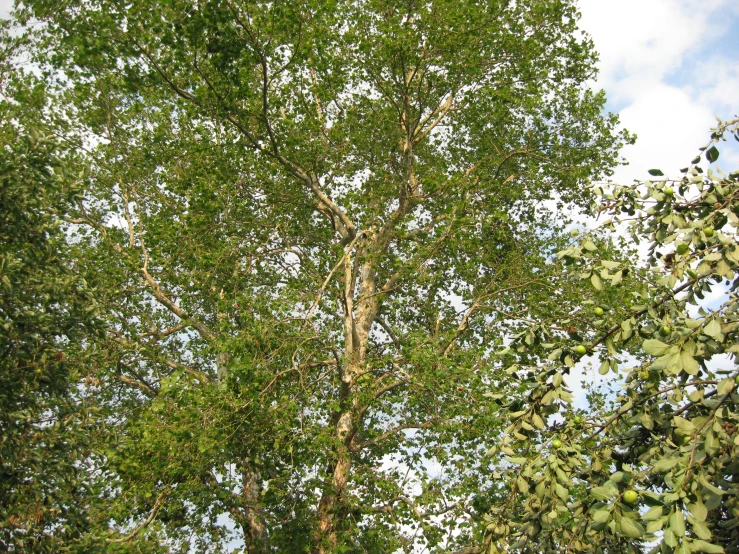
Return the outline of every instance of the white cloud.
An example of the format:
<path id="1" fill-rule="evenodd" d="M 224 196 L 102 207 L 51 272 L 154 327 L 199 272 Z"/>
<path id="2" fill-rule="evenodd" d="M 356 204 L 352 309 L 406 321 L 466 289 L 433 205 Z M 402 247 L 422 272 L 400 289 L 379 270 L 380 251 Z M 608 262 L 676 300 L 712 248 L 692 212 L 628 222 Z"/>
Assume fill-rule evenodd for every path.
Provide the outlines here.
<path id="1" fill-rule="evenodd" d="M 697 153 L 697 149 L 707 141 L 709 128 L 717 123 L 712 112 L 708 108 L 692 99 L 689 94 L 679 88 L 661 83 L 655 83 L 650 88 L 643 90 L 636 99 L 620 112 L 622 124 L 638 136 L 636 145 L 625 148 L 623 154 L 629 160 L 630 166 L 617 170 L 616 179 L 625 183 L 635 178 L 646 178 L 648 169 L 655 168 L 662 169 L 667 175 L 676 175 L 681 167 L 685 167 Z"/>
<path id="2" fill-rule="evenodd" d="M 618 2 L 604 2 L 600 0 L 581 0 L 580 5 L 582 15 L 581 26 L 590 33 L 600 54 L 600 71 L 599 85 L 604 88 L 615 101 L 622 102 L 637 98 L 648 87 L 663 80 L 666 75 L 680 67 L 685 53 L 703 42 L 707 33 L 722 32 L 713 27 L 715 14 L 730 4 L 729 0 L 622 0 Z M 640 84 L 636 87 L 624 86 L 624 78 Z"/>
<path id="3" fill-rule="evenodd" d="M 623 126 L 638 136 L 636 145 L 626 148 L 623 153 L 630 165 L 618 169 L 614 179 L 623 183 L 647 177 L 646 170 L 656 167 L 673 176 L 696 155 L 698 147 L 707 142 L 710 127 L 716 124 L 714 116 L 729 118 L 739 113 L 739 60 L 733 57 L 737 49 L 723 47 L 722 37 L 734 25 L 739 14 L 739 5 L 727 0 L 623 0 L 617 3 L 598 0 L 580 0 L 582 14 L 581 27 L 591 35 L 600 54 L 598 87 L 604 88 L 610 100 L 621 108 L 620 115 Z M 723 166 L 738 161 L 737 153 L 722 148 Z M 715 51 L 703 59 L 696 59 L 696 53 L 712 44 Z"/>

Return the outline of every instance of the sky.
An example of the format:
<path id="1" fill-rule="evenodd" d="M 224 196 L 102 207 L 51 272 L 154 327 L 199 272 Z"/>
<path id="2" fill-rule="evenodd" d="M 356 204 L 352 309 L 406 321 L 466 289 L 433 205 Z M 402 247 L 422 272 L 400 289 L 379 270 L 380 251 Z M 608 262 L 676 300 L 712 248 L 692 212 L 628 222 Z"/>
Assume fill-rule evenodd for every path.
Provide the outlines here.
<path id="1" fill-rule="evenodd" d="M 582 14 L 580 25 L 591 36 L 600 55 L 598 86 L 606 91 L 609 110 L 619 114 L 622 124 L 638 137 L 636 145 L 628 147 L 623 152 L 630 165 L 617 169 L 614 180 L 624 183 L 647 177 L 647 169 L 658 168 L 673 176 L 696 155 L 698 147 L 707 143 L 710 127 L 717 125 L 715 115 L 724 119 L 739 116 L 739 3 L 734 0 L 581 0 L 579 4 Z M 728 151 L 725 147 L 718 165 L 727 171 L 739 168 L 739 149 L 733 145 Z"/>

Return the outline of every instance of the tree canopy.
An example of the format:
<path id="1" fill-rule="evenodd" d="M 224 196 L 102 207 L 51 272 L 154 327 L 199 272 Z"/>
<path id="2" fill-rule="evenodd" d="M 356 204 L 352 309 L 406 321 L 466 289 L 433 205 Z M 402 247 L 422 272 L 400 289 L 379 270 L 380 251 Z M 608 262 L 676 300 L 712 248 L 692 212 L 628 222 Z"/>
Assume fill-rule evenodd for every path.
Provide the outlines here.
<path id="1" fill-rule="evenodd" d="M 645 185 L 656 205 L 647 207 L 638 186 L 609 190 L 604 209 L 632 214 L 634 235 L 656 241 L 651 268 L 637 263 L 627 240 L 611 240 L 606 230 L 573 240 L 568 214 L 587 209 L 598 195 L 588 185 L 609 175 L 628 136 L 604 110 L 605 96 L 587 88 L 595 72 L 592 44 L 577 27 L 577 7 L 565 0 L 384 2 L 200 0 L 32 2 L 21 4 L 3 37 L 8 136 L 33 123 L 55 149 L 34 163 L 8 139 L 2 155 L 42 169 L 62 161 L 59 181 L 45 169 L 5 177 L 29 199 L 43 199 L 63 183 L 58 202 L 43 204 L 57 228 L 48 249 L 85 292 L 56 284 L 52 273 L 41 286 L 65 292 L 57 307 L 81 298 L 85 315 L 64 311 L 77 326 L 92 321 L 83 334 L 45 333 L 50 348 L 71 347 L 86 369 L 59 368 L 62 385 L 51 406 L 70 405 L 82 418 L 51 417 L 74 429 L 59 456 L 76 478 L 39 469 L 50 488 L 38 496 L 59 508 L 84 505 L 84 519 L 69 522 L 70 534 L 52 544 L 55 522 L 34 531 L 17 495 L 2 503 L 5 544 L 31 551 L 178 552 L 302 552 L 531 551 L 633 551 L 661 528 L 668 547 L 707 551 L 732 541 L 732 487 L 733 373 L 720 381 L 705 364 L 716 353 L 732 352 L 734 308 L 696 315 L 686 307 L 714 278 L 734 271 L 734 176 L 714 176 L 692 165 L 670 194 L 663 179 Z M 620 398 L 594 389 L 588 417 L 573 414 L 563 376 L 581 356 L 599 351 L 606 370 L 623 375 L 627 352 L 651 366 L 633 371 Z M 43 304 L 36 295 L 17 300 L 27 312 Z M 20 233 L 9 255 L 35 244 Z M 66 497 L 53 497 L 52 487 L 78 483 Z M 27 424 L 59 437 L 63 425 Z M 730 121 L 714 131 L 717 140 L 737 125 Z M 635 507 L 648 498 L 655 508 L 645 515 Z M 34 204 L 18 204 L 19 213 L 34 213 Z M 47 346 L 26 342 L 37 357 Z M 664 253 L 677 239 L 680 253 Z M 24 403 L 38 392 L 17 393 Z M 3 365 L 3 381 L 16 375 Z"/>

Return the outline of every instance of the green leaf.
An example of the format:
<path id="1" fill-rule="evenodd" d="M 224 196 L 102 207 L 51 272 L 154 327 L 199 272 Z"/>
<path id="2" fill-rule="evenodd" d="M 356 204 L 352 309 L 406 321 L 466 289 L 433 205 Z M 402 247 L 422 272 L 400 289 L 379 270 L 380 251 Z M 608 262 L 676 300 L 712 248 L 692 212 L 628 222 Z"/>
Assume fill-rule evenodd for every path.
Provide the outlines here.
<path id="1" fill-rule="evenodd" d="M 706 521 L 707 513 L 707 509 L 699 497 L 697 502 L 688 505 L 688 508 L 693 517 L 699 522 L 703 522 Z"/>
<path id="2" fill-rule="evenodd" d="M 707 160 L 711 163 L 713 163 L 717 161 L 719 157 L 719 153 L 718 149 L 714 146 L 711 146 L 705 153 Z"/>
<path id="3" fill-rule="evenodd" d="M 648 170 L 648 173 L 653 176 L 663 176 L 664 174 L 661 170 L 657 169 L 652 169 Z"/>
<path id="4" fill-rule="evenodd" d="M 681 510 L 676 510 L 669 516 L 669 528 L 676 537 L 683 537 L 686 531 L 684 515 Z"/>
<path id="5" fill-rule="evenodd" d="M 600 523 L 607 523 L 611 518 L 611 513 L 605 509 L 597 510 L 592 512 L 591 516 L 594 521 Z"/>
<path id="6" fill-rule="evenodd" d="M 669 347 L 669 345 L 662 342 L 656 339 L 649 339 L 644 341 L 643 346 L 644 351 L 648 354 L 655 356 L 662 356 L 666 352 Z"/>
<path id="7" fill-rule="evenodd" d="M 602 486 L 598 486 L 591 489 L 590 493 L 593 498 L 597 500 L 607 500 L 613 497 L 612 489 L 608 487 Z"/>
<path id="8" fill-rule="evenodd" d="M 713 318 L 703 329 L 703 333 L 708 336 L 720 341 L 723 336 L 720 323 L 717 318 Z"/>
<path id="9" fill-rule="evenodd" d="M 662 516 L 663 512 L 662 506 L 654 506 L 647 511 L 642 517 L 645 521 L 652 521 L 658 519 Z"/>
<path id="10" fill-rule="evenodd" d="M 694 551 L 700 552 L 704 552 L 710 554 L 724 554 L 724 549 L 722 546 L 709 543 L 704 540 L 697 539 L 692 542 L 692 547 Z"/>
<path id="11" fill-rule="evenodd" d="M 660 458 L 653 464 L 652 468 L 658 472 L 663 473 L 671 469 L 680 462 L 681 459 L 677 457 L 671 457 L 667 458 Z"/>
<path id="12" fill-rule="evenodd" d="M 695 535 L 701 539 L 710 540 L 711 536 L 711 533 L 706 524 L 701 521 L 694 521 L 692 525 L 692 529 Z"/>
<path id="13" fill-rule="evenodd" d="M 641 524 L 635 521 L 625 517 L 622 517 L 618 523 L 618 527 L 620 532 L 624 535 L 630 538 L 640 538 L 644 535 L 645 531 Z"/>
<path id="14" fill-rule="evenodd" d="M 734 389 L 735 385 L 734 380 L 730 378 L 727 378 L 720 381 L 717 387 L 718 395 L 726 395 L 730 393 Z"/>
<path id="15" fill-rule="evenodd" d="M 602 284 L 600 277 L 595 273 L 593 273 L 590 278 L 591 282 L 591 283 L 595 289 L 599 291 L 603 289 Z"/>
<path id="16" fill-rule="evenodd" d="M 699 372 L 700 367 L 699 363 L 686 351 L 681 351 L 680 357 L 682 364 L 682 369 L 687 373 L 691 375 L 695 375 Z"/>

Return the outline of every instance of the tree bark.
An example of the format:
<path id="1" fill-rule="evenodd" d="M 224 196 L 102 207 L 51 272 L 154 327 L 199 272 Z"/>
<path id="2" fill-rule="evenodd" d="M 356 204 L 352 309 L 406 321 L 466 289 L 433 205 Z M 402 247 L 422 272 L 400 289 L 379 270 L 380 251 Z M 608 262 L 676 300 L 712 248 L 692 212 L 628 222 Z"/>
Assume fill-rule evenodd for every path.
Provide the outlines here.
<path id="1" fill-rule="evenodd" d="M 379 303 L 376 293 L 373 266 L 368 262 L 364 263 L 360 276 L 359 299 L 355 308 L 353 300 L 355 288 L 356 271 L 347 252 L 344 267 L 345 274 L 344 285 L 345 363 L 339 370 L 341 380 L 339 396 L 340 400 L 340 410 L 334 419 L 334 432 L 337 446 L 327 472 L 331 479 L 326 485 L 319 503 L 317 531 L 315 535 L 315 543 L 314 554 L 328 554 L 335 551 L 337 544 L 337 531 L 341 523 L 341 507 L 344 501 L 346 486 L 349 480 L 351 469 L 350 445 L 358 430 L 356 426 L 361 409 L 356 396 L 357 379 L 365 371 L 369 333 L 377 314 Z"/>
<path id="2" fill-rule="evenodd" d="M 244 518 L 242 522 L 242 527 L 244 535 L 245 549 L 246 553 L 265 554 L 268 552 L 268 543 L 265 523 L 259 512 L 259 496 L 261 476 L 257 470 L 250 467 L 242 470 L 243 490 Z"/>

